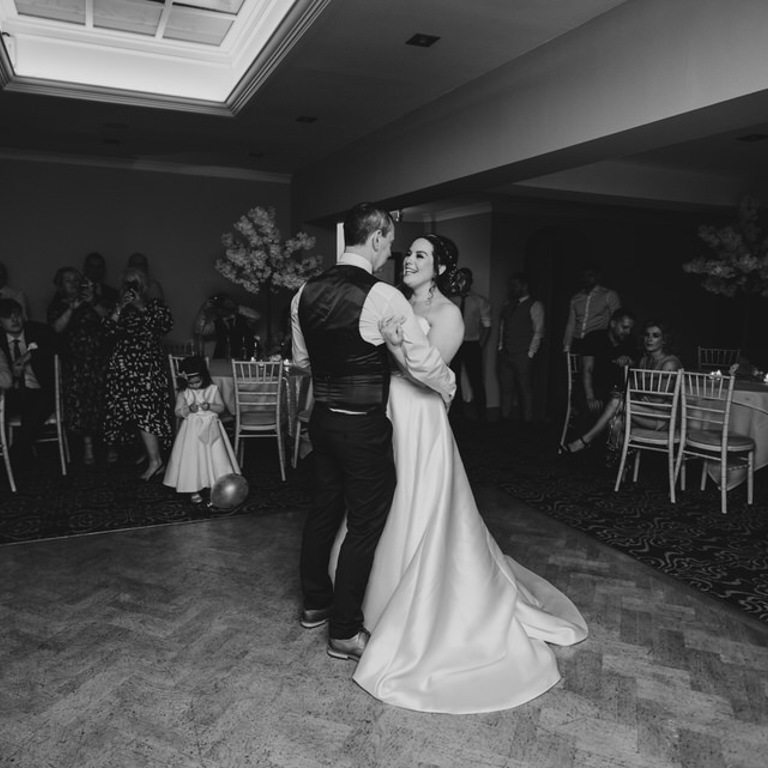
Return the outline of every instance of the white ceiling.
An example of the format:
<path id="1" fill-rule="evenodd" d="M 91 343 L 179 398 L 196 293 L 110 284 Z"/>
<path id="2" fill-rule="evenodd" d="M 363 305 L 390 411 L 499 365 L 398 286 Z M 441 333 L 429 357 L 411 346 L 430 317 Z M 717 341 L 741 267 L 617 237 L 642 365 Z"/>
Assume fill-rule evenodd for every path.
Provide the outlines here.
<path id="1" fill-rule="evenodd" d="M 38 78 L 17 77 L 6 54 L 0 73 L 0 156 L 52 156 L 78 162 L 149 163 L 224 169 L 234 175 L 254 173 L 289 174 L 330 155 L 436 99 L 622 4 L 622 0 L 389 0 L 385 3 L 370 0 L 308 0 L 298 4 L 315 12 L 297 30 L 295 14 L 276 36 L 289 42 L 281 46 L 273 39 L 267 62 L 257 58 L 245 88 L 219 112 L 203 99 L 185 98 L 153 107 L 140 105 L 135 93 L 125 94 L 118 89 L 58 88 Z M 643 153 L 628 150 L 625 159 L 629 164 L 756 177 L 768 169 L 768 142 L 736 141 L 739 136 L 768 133 L 768 111 L 757 110 L 739 129 Z M 440 39 L 428 49 L 405 44 L 415 34 L 434 35 Z M 150 0 L 149 4 L 165 8 L 173 0 Z M 59 7 L 71 0 L 44 0 Z M 210 0 L 192 0 L 191 4 L 204 5 Z M 6 50 L 14 43 L 5 38 Z M 488 192 L 513 192 L 502 188 Z"/>

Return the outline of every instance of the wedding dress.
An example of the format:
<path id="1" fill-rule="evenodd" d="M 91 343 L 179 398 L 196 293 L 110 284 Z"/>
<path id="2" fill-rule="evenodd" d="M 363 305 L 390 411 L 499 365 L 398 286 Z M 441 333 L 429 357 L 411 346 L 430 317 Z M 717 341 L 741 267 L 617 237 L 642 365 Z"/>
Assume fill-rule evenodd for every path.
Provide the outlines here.
<path id="1" fill-rule="evenodd" d="M 587 626 L 574 604 L 555 587 L 503 554 L 480 517 L 440 396 L 399 376 L 392 376 L 387 413 L 392 421 L 397 483 L 393 505 L 377 549 L 363 608 L 371 638 L 354 674 L 354 681 L 376 698 L 397 706 L 425 712 L 479 713 L 516 707 L 544 693 L 561 679 L 555 657 L 548 644 L 573 645 L 587 637 Z"/>

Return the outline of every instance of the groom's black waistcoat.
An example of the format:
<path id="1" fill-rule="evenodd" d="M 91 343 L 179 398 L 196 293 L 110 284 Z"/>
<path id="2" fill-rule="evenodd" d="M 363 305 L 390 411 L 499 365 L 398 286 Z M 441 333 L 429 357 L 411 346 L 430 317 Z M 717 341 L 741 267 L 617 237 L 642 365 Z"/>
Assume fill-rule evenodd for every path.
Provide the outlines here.
<path id="1" fill-rule="evenodd" d="M 359 411 L 386 404 L 389 386 L 389 371 L 386 345 L 374 346 L 362 338 L 359 331 L 360 315 L 368 293 L 378 280 L 363 269 L 346 265 L 337 265 L 306 283 L 299 304 L 298 315 L 311 363 L 315 400 L 335 409 Z"/>

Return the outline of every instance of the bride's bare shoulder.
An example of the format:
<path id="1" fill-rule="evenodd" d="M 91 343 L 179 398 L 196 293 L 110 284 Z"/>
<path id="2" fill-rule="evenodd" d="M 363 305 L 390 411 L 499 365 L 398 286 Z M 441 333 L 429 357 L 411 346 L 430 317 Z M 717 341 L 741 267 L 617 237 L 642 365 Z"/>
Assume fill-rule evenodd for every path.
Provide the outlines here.
<path id="1" fill-rule="evenodd" d="M 446 297 L 441 296 L 439 302 L 435 308 L 434 306 L 435 314 L 440 314 L 441 318 L 446 321 L 449 320 L 454 322 L 457 320 L 462 321 L 461 309 L 452 301 Z"/>

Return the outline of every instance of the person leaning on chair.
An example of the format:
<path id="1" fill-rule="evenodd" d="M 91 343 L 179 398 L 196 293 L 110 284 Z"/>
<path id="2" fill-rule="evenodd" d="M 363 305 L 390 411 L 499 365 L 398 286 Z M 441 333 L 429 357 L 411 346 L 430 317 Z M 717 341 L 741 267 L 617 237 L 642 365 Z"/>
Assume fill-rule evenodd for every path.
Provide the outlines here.
<path id="1" fill-rule="evenodd" d="M 18 438 L 13 447 L 14 456 L 23 462 L 32 458 L 34 442 L 47 418 L 53 413 L 55 406 L 55 355 L 58 349 L 56 334 L 45 324 L 24 320 L 22 306 L 14 299 L 0 299 L 0 387 L 6 389 L 6 417 L 21 416 L 21 423 Z"/>
<path id="2" fill-rule="evenodd" d="M 584 340 L 582 363 L 582 390 L 580 394 L 580 417 L 577 423 L 579 437 L 571 443 L 561 447 L 565 453 L 575 453 L 587 447 L 595 436 L 601 433 L 610 420 L 610 414 L 604 418 L 604 423 L 596 429 L 606 412 L 606 408 L 619 401 L 624 391 L 625 383 L 625 368 L 634 364 L 637 357 L 637 349 L 632 333 L 635 323 L 635 316 L 632 310 L 621 308 L 612 314 L 607 330 L 592 331 Z"/>

